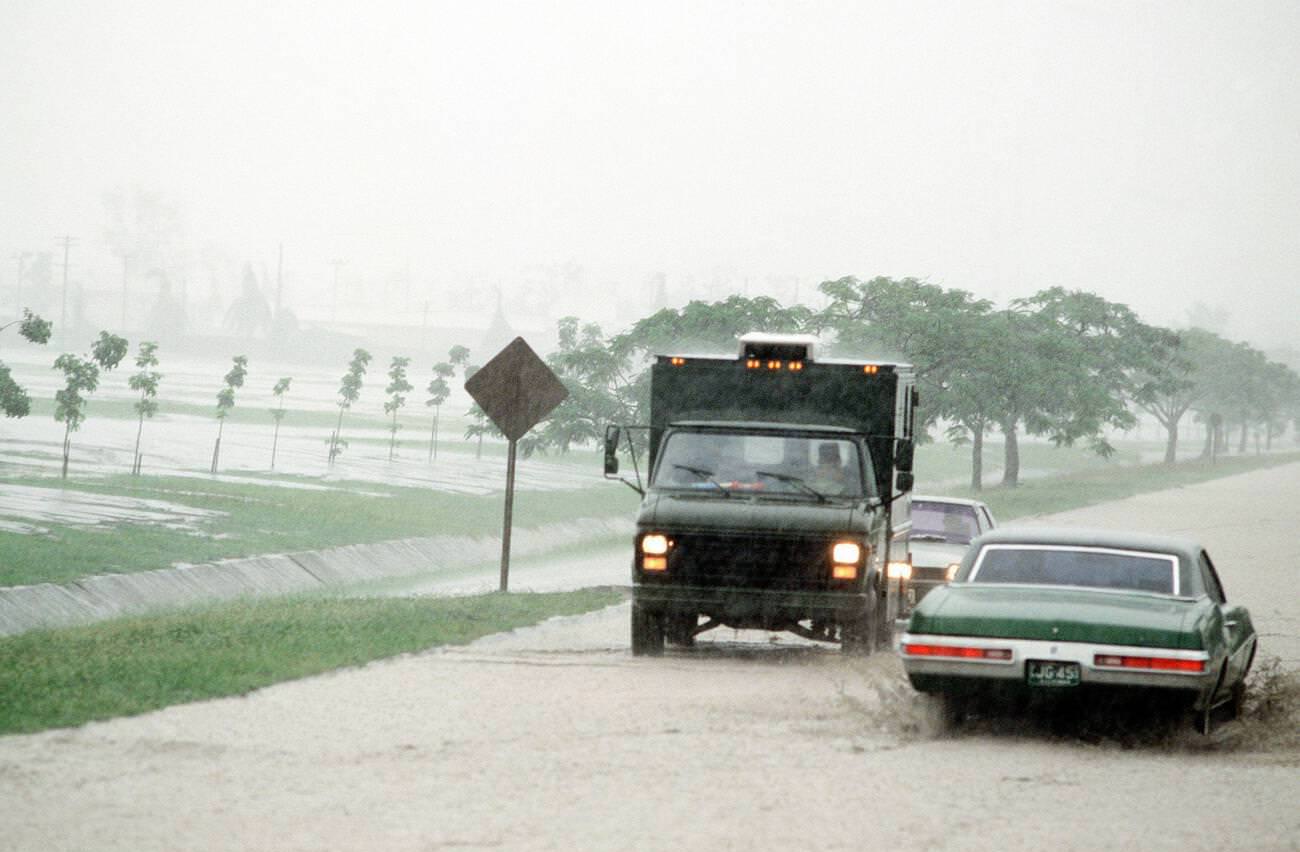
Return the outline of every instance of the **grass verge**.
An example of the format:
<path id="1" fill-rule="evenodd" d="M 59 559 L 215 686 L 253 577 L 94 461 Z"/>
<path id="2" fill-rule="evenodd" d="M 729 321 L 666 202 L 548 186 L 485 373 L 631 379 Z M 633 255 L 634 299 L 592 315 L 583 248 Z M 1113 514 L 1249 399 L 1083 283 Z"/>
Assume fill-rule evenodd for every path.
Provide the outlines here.
<path id="1" fill-rule="evenodd" d="M 0 734 L 24 733 L 143 713 L 170 705 L 239 694 L 280 682 L 436 646 L 462 644 L 483 636 L 540 622 L 552 616 L 580 614 L 622 601 L 623 593 L 612 589 L 587 589 L 574 592 L 539 594 L 500 594 L 447 598 L 354 599 L 306 597 L 240 601 L 176 613 L 130 618 L 63 630 L 34 632 L 0 639 Z"/>
<path id="2" fill-rule="evenodd" d="M 167 567 L 176 562 L 190 562 L 317 549 L 419 536 L 496 534 L 501 529 L 502 495 L 457 495 L 415 488 L 376 487 L 373 483 L 355 483 L 357 491 L 385 493 L 381 498 L 344 490 L 316 491 L 178 477 L 116 477 L 102 480 L 77 480 L 69 485 L 80 491 L 168 501 L 224 513 L 192 530 L 178 530 L 156 525 L 122 523 L 109 527 L 53 525 L 46 535 L 0 533 L 0 586 L 69 581 L 90 574 L 139 571 Z M 638 501 L 634 492 L 620 485 L 599 483 L 590 488 L 548 492 L 518 491 L 515 504 L 515 527 L 530 527 L 585 517 L 632 516 Z M 21 484 L 50 488 L 51 500 L 56 502 L 60 488 L 27 479 Z"/>
<path id="3" fill-rule="evenodd" d="M 1186 461 L 1173 465 L 1158 464 L 1135 467 L 1111 467 L 1095 470 L 1086 470 L 1040 479 L 1026 480 L 1016 487 L 994 487 L 975 492 L 968 489 L 945 489 L 945 495 L 977 498 L 987 503 L 997 519 L 1003 522 L 1021 517 L 1054 513 L 1120 499 L 1139 494 L 1199 483 L 1228 476 L 1300 461 L 1300 452 L 1221 458 L 1213 464 L 1205 461 Z"/>

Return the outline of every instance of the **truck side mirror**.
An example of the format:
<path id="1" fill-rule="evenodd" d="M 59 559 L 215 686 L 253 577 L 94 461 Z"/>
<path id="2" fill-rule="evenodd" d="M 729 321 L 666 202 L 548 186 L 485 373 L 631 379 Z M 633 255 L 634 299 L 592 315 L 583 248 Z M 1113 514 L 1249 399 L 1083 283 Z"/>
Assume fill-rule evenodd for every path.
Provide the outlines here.
<path id="1" fill-rule="evenodd" d="M 908 440 L 903 440 L 896 443 L 895 456 L 895 469 L 902 472 L 910 472 L 913 468 L 914 445 L 912 441 Z"/>
<path id="2" fill-rule="evenodd" d="M 608 476 L 616 475 L 619 470 L 619 462 L 617 456 L 617 451 L 620 435 L 620 428 L 616 425 L 610 425 L 606 426 L 604 442 L 604 473 Z"/>
<path id="3" fill-rule="evenodd" d="M 896 476 L 896 486 L 898 491 L 904 493 L 912 491 L 914 484 L 914 475 L 910 472 L 900 472 Z"/>

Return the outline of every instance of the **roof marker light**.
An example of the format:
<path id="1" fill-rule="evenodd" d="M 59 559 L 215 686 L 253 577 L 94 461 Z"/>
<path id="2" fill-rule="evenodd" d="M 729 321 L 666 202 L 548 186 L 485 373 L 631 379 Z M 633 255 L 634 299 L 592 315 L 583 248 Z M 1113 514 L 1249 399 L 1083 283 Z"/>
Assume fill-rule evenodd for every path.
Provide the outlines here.
<path id="1" fill-rule="evenodd" d="M 683 366 L 686 362 L 686 358 L 678 356 L 674 356 L 669 359 L 672 366 Z"/>
<path id="2" fill-rule="evenodd" d="M 865 374 L 872 375 L 878 373 L 878 366 L 873 364 L 863 365 L 863 371 Z"/>

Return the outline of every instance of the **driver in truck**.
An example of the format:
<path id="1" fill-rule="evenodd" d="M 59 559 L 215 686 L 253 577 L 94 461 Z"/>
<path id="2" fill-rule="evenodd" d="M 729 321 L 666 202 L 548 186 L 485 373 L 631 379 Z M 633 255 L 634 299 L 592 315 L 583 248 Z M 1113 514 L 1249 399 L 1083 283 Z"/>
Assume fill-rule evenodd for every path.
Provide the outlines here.
<path id="1" fill-rule="evenodd" d="M 848 481 L 841 458 L 839 444 L 825 441 L 818 446 L 818 463 L 814 471 L 811 486 L 824 493 L 837 494 L 844 492 Z"/>

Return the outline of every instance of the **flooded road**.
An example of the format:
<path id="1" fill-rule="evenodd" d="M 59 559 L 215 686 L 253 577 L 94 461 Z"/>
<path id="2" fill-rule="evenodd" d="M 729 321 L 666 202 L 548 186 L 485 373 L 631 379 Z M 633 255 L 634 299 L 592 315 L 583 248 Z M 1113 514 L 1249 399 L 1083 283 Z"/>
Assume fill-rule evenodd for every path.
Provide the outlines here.
<path id="1" fill-rule="evenodd" d="M 408 656 L 261 690 L 249 696 L 194 704 L 73 730 L 0 739 L 0 849 L 330 849 L 953 849 L 1296 849 L 1300 841 L 1300 737 L 1290 720 L 1230 725 L 1208 739 L 1181 732 L 1148 740 L 1079 734 L 1034 724 L 978 725 L 953 735 L 939 729 L 928 703 L 908 688 L 895 655 L 851 661 L 830 650 L 756 632 L 714 631 L 698 648 L 653 659 L 629 656 L 627 604 L 586 616 L 560 619 L 453 649 Z M 1300 466 L 1293 465 L 1034 521 L 1195 533 L 1215 555 L 1229 595 L 1251 606 L 1266 655 L 1278 655 L 1295 672 L 1300 595 L 1295 595 Z M 626 563 L 609 570 L 626 577 Z"/>

